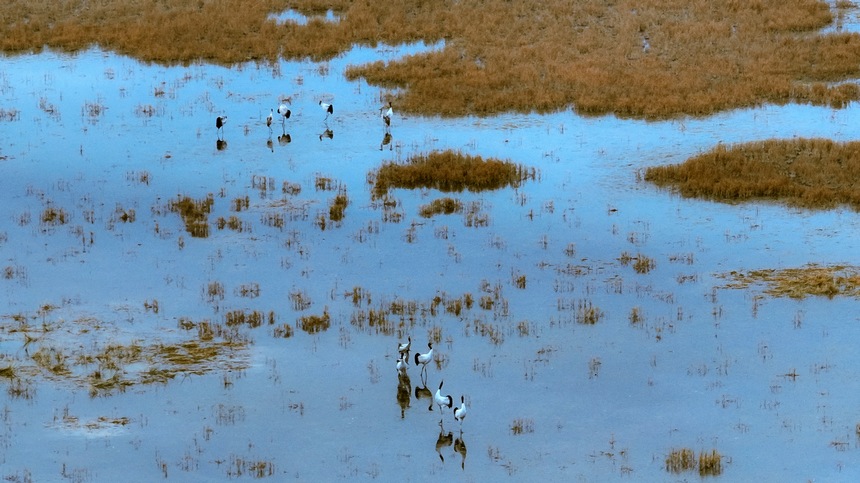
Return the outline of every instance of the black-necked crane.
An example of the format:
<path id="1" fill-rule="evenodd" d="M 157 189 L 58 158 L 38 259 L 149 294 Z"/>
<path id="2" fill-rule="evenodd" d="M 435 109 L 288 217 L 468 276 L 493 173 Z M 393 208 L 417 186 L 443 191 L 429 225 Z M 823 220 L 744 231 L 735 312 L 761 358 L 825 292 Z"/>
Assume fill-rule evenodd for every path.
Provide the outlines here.
<path id="1" fill-rule="evenodd" d="M 266 120 L 266 124 L 267 126 L 270 130 L 271 132 L 271 126 L 273 119 L 273 109 L 270 109 L 270 113 L 267 117 Z"/>
<path id="2" fill-rule="evenodd" d="M 227 116 L 218 116 L 215 123 L 217 130 L 219 134 L 223 134 L 222 131 L 224 125 L 226 124 L 227 120 Z"/>
<path id="3" fill-rule="evenodd" d="M 319 104 L 322 109 L 326 112 L 326 119 L 327 119 L 329 115 L 333 115 L 333 105 L 329 103 L 326 103 L 322 101 L 319 101 Z"/>
<path id="4" fill-rule="evenodd" d="M 281 119 L 283 124 L 284 122 L 285 124 L 285 120 L 290 118 L 291 114 L 291 110 L 289 109 L 287 105 L 283 103 L 279 105 L 278 109 L 278 113 L 283 117 Z"/>
<path id="5" fill-rule="evenodd" d="M 393 116 L 393 108 L 391 102 L 389 101 L 387 108 L 384 106 L 380 108 L 381 117 L 386 129 L 390 128 L 391 119 Z"/>

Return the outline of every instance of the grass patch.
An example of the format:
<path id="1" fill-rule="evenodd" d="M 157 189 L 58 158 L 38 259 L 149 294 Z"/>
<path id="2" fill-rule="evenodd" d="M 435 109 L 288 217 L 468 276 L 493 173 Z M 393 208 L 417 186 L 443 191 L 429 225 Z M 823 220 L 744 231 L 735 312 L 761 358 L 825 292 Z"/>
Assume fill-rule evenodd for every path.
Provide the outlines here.
<path id="1" fill-rule="evenodd" d="M 536 171 L 513 163 L 492 158 L 484 159 L 479 156 L 466 155 L 456 151 L 447 150 L 416 155 L 410 158 L 404 164 L 386 163 L 375 173 L 373 191 L 377 198 L 384 197 L 390 188 L 399 188 L 412 189 L 431 188 L 446 192 L 467 190 L 476 191 L 494 190 L 508 186 L 517 186 L 524 181 L 536 177 Z"/>
<path id="2" fill-rule="evenodd" d="M 463 203 L 458 200 L 447 197 L 436 199 L 429 204 L 423 205 L 419 208 L 419 215 L 425 218 L 430 218 L 436 215 L 443 214 L 447 215 L 463 212 Z"/>
<path id="3" fill-rule="evenodd" d="M 516 418 L 511 425 L 511 430 L 512 434 L 517 435 L 532 433 L 534 432 L 534 420 L 530 418 Z"/>
<path id="4" fill-rule="evenodd" d="M 860 142 L 838 142 L 817 138 L 811 139 L 769 140 L 728 146 L 720 145 L 710 151 L 689 159 L 682 164 L 647 168 L 644 179 L 663 187 L 673 187 L 683 196 L 704 198 L 724 202 L 739 202 L 755 200 L 773 200 L 804 208 L 831 208 L 841 204 L 860 211 Z"/>
<path id="5" fill-rule="evenodd" d="M 695 457 L 695 453 L 690 448 L 683 448 L 679 450 L 672 450 L 665 460 L 666 470 L 672 473 L 681 473 L 687 471 L 698 469 L 700 476 L 719 476 L 722 472 L 722 455 L 715 449 L 708 452 L 703 451 L 699 453 L 698 458 Z"/>
<path id="6" fill-rule="evenodd" d="M 342 189 L 335 197 L 332 201 L 329 207 L 329 219 L 333 222 L 338 223 L 342 221 L 345 215 L 345 210 L 349 203 L 349 200 L 345 189 Z"/>
<path id="7" fill-rule="evenodd" d="M 42 213 L 40 218 L 43 225 L 53 226 L 64 225 L 69 221 L 69 214 L 63 209 L 52 206 L 48 206 Z"/>
<path id="8" fill-rule="evenodd" d="M 822 296 L 830 298 L 841 296 L 860 297 L 860 267 L 837 265 L 824 267 L 816 265 L 809 265 L 799 268 L 773 269 L 754 270 L 746 272 L 739 272 L 735 271 L 717 275 L 730 281 L 722 288 L 747 289 L 755 285 L 765 285 L 764 293 L 774 297 L 788 297 L 798 299 L 802 299 L 808 296 Z"/>
<path id="9" fill-rule="evenodd" d="M 591 301 L 583 300 L 578 300 L 575 311 L 575 319 L 577 323 L 588 325 L 594 325 L 604 317 L 605 313 L 598 307 L 593 305 Z"/>
<path id="10" fill-rule="evenodd" d="M 688 448 L 683 448 L 679 450 L 673 449 L 667 457 L 665 462 L 666 470 L 672 473 L 679 473 L 694 469 L 696 465 L 695 452 Z"/>
<path id="11" fill-rule="evenodd" d="M 213 195 L 210 192 L 205 199 L 197 200 L 187 196 L 178 196 L 176 200 L 172 200 L 168 203 L 168 207 L 171 212 L 179 213 L 184 222 L 186 230 L 192 237 L 205 238 L 209 236 L 209 231 L 208 216 L 214 203 Z"/>
<path id="12" fill-rule="evenodd" d="M 325 309 L 322 315 L 313 315 L 300 317 L 297 324 L 300 329 L 301 329 L 309 334 L 313 334 L 325 331 L 329 329 L 331 321 L 329 313 Z"/>

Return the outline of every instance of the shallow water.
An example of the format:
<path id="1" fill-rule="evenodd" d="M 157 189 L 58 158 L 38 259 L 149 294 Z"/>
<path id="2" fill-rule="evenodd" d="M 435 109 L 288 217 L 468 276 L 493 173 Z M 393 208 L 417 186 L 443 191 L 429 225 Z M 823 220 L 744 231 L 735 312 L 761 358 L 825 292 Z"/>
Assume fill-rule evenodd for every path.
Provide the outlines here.
<path id="1" fill-rule="evenodd" d="M 718 144 L 800 136 L 851 140 L 860 137 L 855 105 L 843 110 L 800 106 L 764 106 L 705 118 L 658 122 L 579 117 L 571 113 L 448 119 L 394 115 L 389 145 L 378 114 L 384 94 L 376 87 L 343 81 L 342 72 L 351 63 L 393 58 L 436 46 L 358 48 L 325 64 L 284 62 L 272 67 L 154 66 L 95 50 L 78 54 L 5 57 L 0 62 L 0 109 L 18 114 L 0 119 L 0 258 L 3 263 L 0 368 L 11 364 L 18 377 L 1 379 L 0 474 L 8 479 L 112 481 L 132 473 L 140 481 L 159 479 L 206 481 L 258 476 L 282 480 L 395 479 L 649 481 L 699 478 L 696 472 L 667 473 L 664 459 L 674 449 L 719 450 L 725 479 L 733 480 L 856 479 L 858 358 L 850 343 L 860 336 L 856 300 L 758 298 L 761 290 L 729 291 L 717 275 L 727 271 L 857 262 L 860 219 L 848 209 L 815 213 L 773 204 L 726 205 L 682 198 L 639 181 L 636 173 L 651 165 L 680 162 Z M 236 330 L 248 343 L 161 383 L 139 384 L 93 396 L 84 376 L 99 364 L 73 362 L 114 343 L 152 348 L 196 340 L 196 330 L 181 329 L 181 321 L 222 323 L 232 310 L 272 312 L 276 323 Z M 537 169 L 539 177 L 516 188 L 481 193 L 393 190 L 397 206 L 387 211 L 372 196 L 367 176 L 383 163 L 438 149 L 506 159 Z M 462 427 L 445 411 L 441 444 L 438 408 L 414 396 L 423 383 L 418 368 L 410 365 L 408 407 L 399 406 L 395 345 L 411 334 L 414 349 L 423 351 L 432 331 L 440 331 L 440 364 L 429 366 L 425 387 L 466 396 L 471 412 Z M 193 238 L 167 204 L 181 195 L 201 199 L 213 194 L 209 237 Z M 419 307 L 412 318 L 389 314 L 396 333 L 385 334 L 351 323 L 357 313 L 388 308 L 396 300 Z M 418 207 L 444 195 L 474 206 L 482 223 L 468 227 L 466 214 L 420 218 Z M 65 352 L 73 374 L 57 374 L 33 361 L 40 349 Z M 153 355 L 116 369 L 128 381 L 168 363 Z M 319 226 L 340 187 L 350 200 L 343 222 Z M 432 308 L 435 295 L 451 301 L 466 294 L 476 302 L 458 315 Z M 314 335 L 300 329 L 299 317 L 329 313 L 332 327 Z M 267 113 L 288 96 L 293 116 L 283 125 L 264 126 Z M 622 254 L 650 256 L 656 267 L 642 275 L 620 260 Z M 597 307 L 603 315 L 594 326 L 576 321 L 578 306 Z M 40 221 L 49 206 L 65 210 L 67 223 L 53 225 Z M 239 217 L 243 231 L 215 227 L 218 217 Z M 371 296 L 355 305 L 350 294 L 356 286 Z M 335 114 L 326 120 L 318 101 L 333 102 Z M 217 115 L 229 116 L 222 136 L 213 125 Z M 292 338 L 273 335 L 284 323 L 294 328 Z M 234 212 L 233 200 L 247 196 L 249 208 Z M 297 195 L 282 193 L 283 182 L 301 185 Z M 334 189 L 315 189 L 320 177 L 329 178 Z M 223 295 L 209 295 L 212 282 L 221 283 Z M 311 303 L 305 308 L 292 303 L 296 293 Z M 465 444 L 465 458 L 454 449 L 453 438 Z M 479 306 L 481 296 L 495 303 L 489 311 Z M 633 307 L 640 309 L 641 322 L 629 321 Z"/>

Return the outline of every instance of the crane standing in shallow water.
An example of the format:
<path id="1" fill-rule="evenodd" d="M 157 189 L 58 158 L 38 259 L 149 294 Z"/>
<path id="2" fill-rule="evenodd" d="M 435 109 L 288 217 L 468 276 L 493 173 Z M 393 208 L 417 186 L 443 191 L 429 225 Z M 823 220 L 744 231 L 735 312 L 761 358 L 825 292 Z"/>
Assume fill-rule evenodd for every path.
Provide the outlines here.
<path id="1" fill-rule="evenodd" d="M 329 103 L 326 103 L 322 101 L 319 101 L 319 104 L 322 109 L 326 112 L 326 120 L 328 119 L 329 115 L 333 115 L 333 105 Z"/>
<path id="2" fill-rule="evenodd" d="M 420 373 L 426 373 L 426 366 L 433 358 L 433 353 L 432 342 L 428 342 L 429 351 L 423 354 L 416 351 L 414 358 L 415 365 L 422 364 L 423 366 Z"/>
<path id="3" fill-rule="evenodd" d="M 386 129 L 386 131 L 390 128 L 391 120 L 393 116 L 393 108 L 391 102 L 389 101 L 387 108 L 384 106 L 380 108 L 381 117 L 384 125 Z"/>
<path id="4" fill-rule="evenodd" d="M 219 135 L 223 134 L 223 126 L 226 124 L 227 120 L 227 116 L 219 116 L 216 118 L 216 122 L 215 124 Z"/>
<path id="5" fill-rule="evenodd" d="M 289 119 L 291 115 L 291 111 L 286 104 L 280 104 L 278 108 L 278 112 L 282 117 L 282 124 L 284 124 L 286 119 Z"/>

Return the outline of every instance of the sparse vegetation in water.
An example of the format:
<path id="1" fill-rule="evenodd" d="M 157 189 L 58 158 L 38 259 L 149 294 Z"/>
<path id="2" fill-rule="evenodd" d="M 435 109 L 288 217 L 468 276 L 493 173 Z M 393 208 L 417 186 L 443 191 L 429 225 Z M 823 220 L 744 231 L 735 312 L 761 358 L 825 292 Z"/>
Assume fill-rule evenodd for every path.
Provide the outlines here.
<path id="1" fill-rule="evenodd" d="M 762 269 L 745 272 L 734 271 L 717 275 L 730 281 L 723 288 L 747 289 L 760 284 L 765 286 L 764 293 L 774 297 L 787 297 L 801 299 L 810 296 L 822 296 L 830 298 L 841 296 L 860 297 L 860 267 L 843 265 L 824 266 L 814 265 L 808 265 L 800 268 L 769 269 Z"/>
<path id="2" fill-rule="evenodd" d="M 704 451 L 700 452 L 697 459 L 693 450 L 688 448 L 673 449 L 667 457 L 665 461 L 666 470 L 675 474 L 693 470 L 697 468 L 700 476 L 719 476 L 722 472 L 722 456 L 718 451 L 714 449 L 709 452 Z"/>
<path id="3" fill-rule="evenodd" d="M 308 295 L 306 291 L 298 289 L 293 289 L 289 295 L 292 305 L 293 309 L 297 311 L 303 311 L 308 309 L 311 307 L 312 303 L 310 296 Z"/>
<path id="4" fill-rule="evenodd" d="M 696 465 L 696 460 L 694 450 L 687 448 L 683 448 L 681 449 L 673 449 L 665 460 L 666 470 L 672 473 L 679 473 L 694 469 Z"/>
<path id="5" fill-rule="evenodd" d="M 575 314 L 575 319 L 577 323 L 588 325 L 593 325 L 602 319 L 605 314 L 599 307 L 593 305 L 591 301 L 587 300 L 579 300 L 576 305 Z"/>
<path id="6" fill-rule="evenodd" d="M 419 209 L 419 215 L 425 218 L 430 218 L 435 215 L 442 214 L 448 215 L 451 214 L 463 212 L 463 203 L 458 200 L 448 197 L 444 197 L 437 199 L 426 205 L 422 205 Z"/>
<path id="7" fill-rule="evenodd" d="M 274 462 L 266 460 L 250 460 L 237 456 L 232 456 L 229 461 L 227 472 L 227 477 L 237 477 L 248 476 L 259 479 L 273 476 L 275 472 Z"/>
<path id="8" fill-rule="evenodd" d="M 309 334 L 313 334 L 325 331 L 329 329 L 331 322 L 331 318 L 326 308 L 321 315 L 312 315 L 300 317 L 297 323 L 298 327 Z"/>
<path id="9" fill-rule="evenodd" d="M 141 384 L 164 383 L 180 374 L 203 374 L 216 369 L 241 369 L 247 364 L 241 354 L 248 344 L 243 338 L 221 326 L 212 327 L 208 322 L 196 324 L 184 317 L 179 327 L 188 330 L 206 325 L 209 329 L 207 336 L 201 330 L 196 338 L 173 341 L 154 340 L 121 342 L 110 340 L 104 343 L 81 343 L 80 337 L 85 337 L 94 332 L 101 333 L 117 329 L 113 324 L 89 318 L 80 318 L 70 321 L 44 322 L 39 326 L 26 326 L 27 333 L 38 332 L 38 336 L 26 336 L 29 349 L 4 362 L 7 366 L 0 370 L 0 377 L 10 379 L 10 396 L 29 398 L 34 392 L 33 382 L 39 379 L 86 388 L 92 396 L 107 396 Z M 39 309 L 48 317 L 50 312 Z"/>
<path id="10" fill-rule="evenodd" d="M 534 420 L 530 418 L 516 418 L 512 423 L 510 427 L 511 431 L 514 435 L 518 435 L 532 433 L 534 432 Z"/>
<path id="11" fill-rule="evenodd" d="M 447 150 L 415 155 L 402 164 L 391 162 L 384 164 L 374 174 L 374 197 L 381 198 L 392 188 L 416 189 L 423 188 L 431 188 L 446 192 L 467 190 L 472 191 L 492 190 L 510 186 L 516 187 L 522 182 L 536 177 L 536 171 L 511 162 L 490 158 L 486 160 L 479 156 L 470 156 L 457 151 Z"/>
<path id="12" fill-rule="evenodd" d="M 176 199 L 169 202 L 168 207 L 171 212 L 179 213 L 184 222 L 186 230 L 192 237 L 205 238 L 209 236 L 209 231 L 208 216 L 214 203 L 214 197 L 210 192 L 205 199 L 196 200 L 188 196 L 179 195 Z"/>
<path id="13" fill-rule="evenodd" d="M 640 253 L 635 256 L 630 255 L 629 253 L 625 251 L 621 255 L 618 260 L 620 261 L 622 265 L 628 265 L 632 262 L 633 267 L 636 272 L 640 274 L 644 274 L 649 272 L 656 267 L 656 262 L 651 258 Z"/>
<path id="14" fill-rule="evenodd" d="M 238 217 L 232 214 L 229 218 L 219 217 L 216 221 L 216 226 L 218 230 L 223 230 L 224 228 L 228 228 L 233 231 L 239 232 L 243 232 L 250 231 L 250 225 L 244 222 Z"/>
<path id="15" fill-rule="evenodd" d="M 329 219 L 333 222 L 338 223 L 343 220 L 346 208 L 348 206 L 349 200 L 345 189 L 341 189 L 332 201 L 329 207 Z"/>
<path id="16" fill-rule="evenodd" d="M 804 208 L 830 208 L 844 204 L 860 211 L 860 141 L 838 142 L 826 139 L 795 138 L 783 140 L 767 140 L 728 146 L 720 144 L 710 151 L 689 159 L 682 164 L 651 167 L 646 170 L 644 179 L 657 185 L 675 188 L 682 196 L 703 198 L 732 203 L 756 200 L 777 201 Z"/>
<path id="17" fill-rule="evenodd" d="M 66 224 L 70 218 L 68 213 L 63 209 L 50 205 L 44 209 L 41 215 L 40 220 L 43 225 L 54 226 Z"/>
<path id="18" fill-rule="evenodd" d="M 277 326 L 273 330 L 273 336 L 276 338 L 289 338 L 293 336 L 293 329 L 290 325 L 286 324 L 282 324 Z"/>
<path id="19" fill-rule="evenodd" d="M 251 328 L 256 328 L 266 323 L 270 325 L 274 325 L 276 317 L 274 311 L 270 311 L 268 315 L 256 310 L 247 312 L 240 310 L 233 310 L 226 313 L 224 317 L 225 323 L 228 327 L 237 326 L 247 326 Z"/>
<path id="20" fill-rule="evenodd" d="M 699 454 L 698 461 L 699 472 L 700 476 L 719 476 L 722 472 L 722 465 L 721 463 L 722 457 L 716 449 L 713 449 L 710 453 L 702 452 Z"/>
<path id="21" fill-rule="evenodd" d="M 631 324 L 635 325 L 643 321 L 644 317 L 640 307 L 632 307 L 628 319 Z"/>

